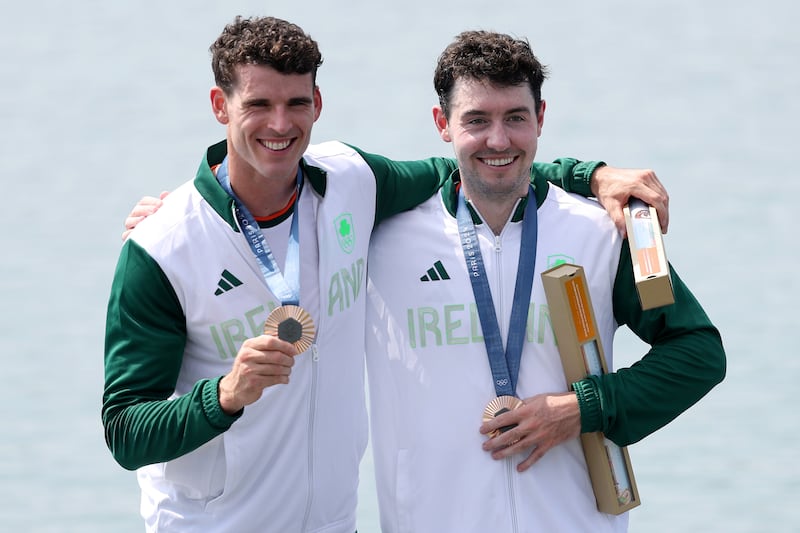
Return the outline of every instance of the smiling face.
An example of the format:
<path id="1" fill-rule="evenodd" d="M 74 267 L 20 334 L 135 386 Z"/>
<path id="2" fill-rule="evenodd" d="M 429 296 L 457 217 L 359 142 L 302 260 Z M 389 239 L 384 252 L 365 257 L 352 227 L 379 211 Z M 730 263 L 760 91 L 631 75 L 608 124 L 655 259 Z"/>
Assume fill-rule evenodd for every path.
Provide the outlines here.
<path id="1" fill-rule="evenodd" d="M 541 107 L 537 115 L 535 100 L 528 83 L 506 86 L 499 86 L 487 80 L 478 80 L 470 78 L 458 78 L 452 88 L 448 118 L 440 106 L 434 107 L 434 119 L 442 139 L 453 144 L 465 193 L 473 201 L 502 202 L 515 199 L 526 194 L 530 180 L 530 169 L 536 153 L 538 142 L 542 129 L 545 103 L 541 101 Z"/>
<path id="2" fill-rule="evenodd" d="M 283 74 L 271 67 L 263 65 L 244 64 L 236 67 L 236 80 L 228 94 L 218 86 L 211 90 L 212 107 L 217 120 L 227 126 L 227 133 L 231 182 L 238 195 L 247 195 L 247 191 L 253 188 L 269 188 L 288 185 L 293 186 L 299 162 L 309 143 L 313 124 L 320 115 L 322 103 L 319 89 L 314 85 L 313 74 Z"/>

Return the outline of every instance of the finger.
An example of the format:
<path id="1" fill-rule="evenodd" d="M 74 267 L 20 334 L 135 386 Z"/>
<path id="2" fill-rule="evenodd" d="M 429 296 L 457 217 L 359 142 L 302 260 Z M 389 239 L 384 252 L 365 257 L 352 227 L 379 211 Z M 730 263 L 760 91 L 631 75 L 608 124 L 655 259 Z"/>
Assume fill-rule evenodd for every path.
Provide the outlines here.
<path id="1" fill-rule="evenodd" d="M 517 471 L 521 473 L 527 470 L 541 458 L 545 453 L 546 451 L 543 447 L 535 446 L 535 444 L 531 452 L 525 460 L 517 465 Z"/>
<path id="2" fill-rule="evenodd" d="M 522 431 L 515 429 L 495 438 L 496 442 L 492 444 L 493 448 L 491 454 L 493 459 L 498 460 L 523 452 L 536 446 L 536 444 L 531 434 L 523 435 Z"/>
<path id="3" fill-rule="evenodd" d="M 659 204 L 657 208 L 657 212 L 662 234 L 666 234 L 668 230 L 669 222 L 669 197 L 664 190 L 664 199 Z"/>
<path id="4" fill-rule="evenodd" d="M 144 199 L 134 206 L 129 216 L 139 216 L 144 217 L 149 216 L 155 213 L 163 204 L 161 200 L 153 198 L 150 199 L 153 200 L 146 203 L 142 203 Z"/>
<path id="5" fill-rule="evenodd" d="M 625 220 L 624 214 L 621 208 L 609 211 L 609 214 L 618 232 L 623 239 L 627 236 L 627 226 Z"/>
<path id="6" fill-rule="evenodd" d="M 657 209 L 657 213 L 660 226 L 662 234 L 667 234 L 668 230 L 669 220 L 669 214 L 668 207 L 663 207 L 665 208 Z"/>
<path id="7" fill-rule="evenodd" d="M 139 206 L 161 206 L 163 202 L 161 201 L 167 196 L 168 192 L 164 191 L 158 196 L 160 197 L 146 196 L 142 197 L 136 205 Z"/>
<path id="8" fill-rule="evenodd" d="M 525 444 L 523 441 L 526 436 L 527 431 L 515 423 L 506 422 L 507 425 L 498 428 L 491 433 L 491 438 L 483 443 L 483 449 L 495 453 L 501 453 L 505 456 L 517 453 L 514 451 L 507 451 L 513 447 L 518 451 L 523 448 Z"/>
<path id="9" fill-rule="evenodd" d="M 666 234 L 668 229 L 669 221 L 669 196 L 667 191 L 654 171 L 648 170 L 645 176 L 645 179 L 641 186 L 637 188 L 636 196 L 656 209 L 662 233 Z"/>
<path id="10" fill-rule="evenodd" d="M 269 377 L 283 375 L 289 375 L 295 362 L 294 357 L 280 352 L 271 351 L 264 353 L 258 353 L 247 360 L 247 363 L 252 366 L 254 372 L 261 377 Z"/>
<path id="11" fill-rule="evenodd" d="M 291 343 L 283 340 L 276 336 L 265 334 L 244 341 L 252 348 L 264 352 L 270 351 L 279 352 L 292 358 L 298 354 L 297 348 Z"/>
<path id="12" fill-rule="evenodd" d="M 669 196 L 660 184 L 660 182 L 656 182 L 659 188 L 646 188 L 639 196 L 640 199 L 656 209 L 660 227 L 663 234 L 667 233 L 669 222 Z"/>
<path id="13" fill-rule="evenodd" d="M 624 204 L 613 198 L 606 198 L 602 205 L 606 210 L 620 235 L 624 238 L 627 233 L 625 219 L 623 210 Z M 625 202 L 627 202 L 626 198 Z"/>
<path id="14" fill-rule="evenodd" d="M 502 434 L 516 427 L 520 421 L 519 417 L 514 416 L 515 413 L 509 412 L 487 421 L 482 424 L 479 430 L 484 435 L 490 436 L 490 441 Z"/>
<path id="15" fill-rule="evenodd" d="M 499 433 L 494 434 L 482 444 L 483 450 L 493 453 L 499 452 L 506 449 L 510 445 L 516 442 L 517 438 L 507 438 L 505 434 L 497 432 Z"/>
<path id="16" fill-rule="evenodd" d="M 133 212 L 125 220 L 124 226 L 128 230 L 134 229 L 136 225 L 147 217 L 139 215 L 135 216 Z"/>

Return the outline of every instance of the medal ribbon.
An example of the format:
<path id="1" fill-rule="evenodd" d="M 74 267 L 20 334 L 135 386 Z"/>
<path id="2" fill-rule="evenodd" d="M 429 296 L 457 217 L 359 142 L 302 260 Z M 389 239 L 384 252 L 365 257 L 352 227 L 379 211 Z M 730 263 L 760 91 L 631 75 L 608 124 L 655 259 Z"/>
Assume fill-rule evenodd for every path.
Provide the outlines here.
<path id="1" fill-rule="evenodd" d="M 228 158 L 226 157 L 218 169 L 217 178 L 220 184 L 234 201 L 235 214 L 240 227 L 259 265 L 268 287 L 275 296 L 281 301 L 282 305 L 299 305 L 300 266 L 299 253 L 299 235 L 297 209 L 300 191 L 302 187 L 303 177 L 301 169 L 298 165 L 297 180 L 298 195 L 294 203 L 285 267 L 285 275 L 283 275 L 265 238 L 255 219 L 244 204 L 236 195 L 232 189 L 228 173 Z"/>
<path id="2" fill-rule="evenodd" d="M 467 267 L 472 286 L 497 396 L 515 396 L 516 386 L 519 370 L 533 280 L 537 242 L 537 210 L 535 197 L 532 186 L 529 186 L 526 209 L 524 214 L 518 268 L 506 347 L 504 352 L 499 326 L 476 232 L 462 189 L 459 190 L 457 219 L 460 237 Z"/>

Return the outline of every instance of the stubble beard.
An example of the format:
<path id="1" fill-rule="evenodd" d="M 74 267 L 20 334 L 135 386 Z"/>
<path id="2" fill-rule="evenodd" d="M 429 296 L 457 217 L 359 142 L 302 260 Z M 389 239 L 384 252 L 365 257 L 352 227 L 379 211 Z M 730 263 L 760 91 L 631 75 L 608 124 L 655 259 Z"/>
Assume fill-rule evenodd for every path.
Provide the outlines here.
<path id="1" fill-rule="evenodd" d="M 511 178 L 506 178 L 499 182 L 484 178 L 479 173 L 473 172 L 462 173 L 461 178 L 472 198 L 479 197 L 491 202 L 501 202 L 519 198 L 526 195 L 527 189 L 527 185 L 530 181 L 530 168 L 527 174 Z"/>

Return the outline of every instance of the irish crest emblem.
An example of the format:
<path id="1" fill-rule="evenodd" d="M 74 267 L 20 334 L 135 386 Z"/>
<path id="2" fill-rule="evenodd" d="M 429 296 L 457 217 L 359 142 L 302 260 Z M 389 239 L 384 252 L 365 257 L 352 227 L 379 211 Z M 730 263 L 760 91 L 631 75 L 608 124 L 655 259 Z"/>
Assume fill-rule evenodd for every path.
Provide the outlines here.
<path id="1" fill-rule="evenodd" d="M 334 224 L 339 245 L 344 252 L 348 254 L 352 253 L 355 243 L 355 235 L 352 221 L 352 217 L 350 213 L 343 213 L 335 219 Z"/>
<path id="2" fill-rule="evenodd" d="M 562 264 L 569 263 L 575 263 L 575 259 L 571 257 L 564 254 L 556 254 L 548 256 L 547 261 L 547 268 L 553 268 Z"/>

